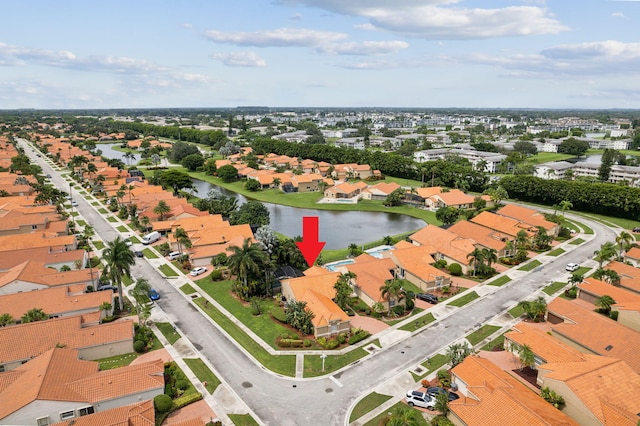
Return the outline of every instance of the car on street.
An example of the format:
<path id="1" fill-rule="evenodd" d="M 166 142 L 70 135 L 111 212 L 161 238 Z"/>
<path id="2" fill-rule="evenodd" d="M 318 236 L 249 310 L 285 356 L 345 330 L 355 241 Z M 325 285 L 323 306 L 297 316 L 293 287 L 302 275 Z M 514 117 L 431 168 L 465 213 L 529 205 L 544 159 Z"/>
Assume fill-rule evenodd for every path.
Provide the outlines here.
<path id="1" fill-rule="evenodd" d="M 640 227 L 634 227 L 632 231 L 635 233 L 640 233 Z"/>
<path id="2" fill-rule="evenodd" d="M 568 263 L 565 269 L 568 271 L 573 272 L 577 270 L 580 266 L 576 263 Z"/>
<path id="3" fill-rule="evenodd" d="M 139 250 L 135 250 L 134 253 L 135 256 L 140 258 L 144 257 L 143 252 Z"/>
<path id="4" fill-rule="evenodd" d="M 152 301 L 156 301 L 160 299 L 160 294 L 154 289 L 150 289 L 148 295 L 149 299 Z"/>
<path id="5" fill-rule="evenodd" d="M 50 174 L 46 174 L 46 177 L 50 179 L 51 177 L 51 175 Z"/>
<path id="6" fill-rule="evenodd" d="M 435 398 L 437 395 L 442 393 L 444 394 L 448 394 L 448 399 L 449 401 L 453 401 L 458 399 L 461 397 L 456 393 L 448 390 L 442 387 L 428 387 L 426 393 Z"/>
<path id="7" fill-rule="evenodd" d="M 125 242 L 126 246 L 130 247 L 134 244 L 128 239 L 126 239 Z"/>
<path id="8" fill-rule="evenodd" d="M 435 398 L 424 392 L 410 390 L 407 392 L 406 397 L 407 404 L 410 406 L 413 406 L 430 409 L 433 409 L 435 405 Z"/>
<path id="9" fill-rule="evenodd" d="M 426 293 L 419 293 L 415 295 L 417 299 L 427 302 L 431 304 L 437 304 L 438 302 L 438 298 L 434 295 Z"/>
<path id="10" fill-rule="evenodd" d="M 190 275 L 193 276 L 197 276 L 207 271 L 208 270 L 204 267 L 196 267 L 190 271 Z"/>
<path id="11" fill-rule="evenodd" d="M 76 206 L 78 206 L 78 202 L 74 200 L 72 202 L 71 200 L 71 205 L 75 207 Z"/>
<path id="12" fill-rule="evenodd" d="M 102 285 L 97 287 L 97 291 L 102 291 L 111 290 L 112 292 L 116 292 L 118 291 L 118 287 L 117 286 L 109 285 Z"/>

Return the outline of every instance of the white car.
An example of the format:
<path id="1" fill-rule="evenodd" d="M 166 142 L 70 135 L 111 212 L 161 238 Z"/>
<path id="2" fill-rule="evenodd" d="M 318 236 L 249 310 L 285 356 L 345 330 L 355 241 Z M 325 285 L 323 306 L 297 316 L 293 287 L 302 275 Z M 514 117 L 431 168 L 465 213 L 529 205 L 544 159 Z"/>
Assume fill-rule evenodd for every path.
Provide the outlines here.
<path id="1" fill-rule="evenodd" d="M 407 391 L 406 398 L 407 404 L 410 406 L 415 406 L 430 409 L 434 409 L 436 401 L 434 397 L 429 395 L 425 392 L 415 391 Z"/>
<path id="2" fill-rule="evenodd" d="M 190 271 L 190 275 L 193 276 L 197 276 L 207 271 L 208 270 L 204 267 L 196 267 Z"/>
<path id="3" fill-rule="evenodd" d="M 71 200 L 71 205 L 75 207 L 76 206 L 78 206 L 78 202 L 74 200 L 72 202 Z"/>
<path id="4" fill-rule="evenodd" d="M 580 266 L 576 263 L 568 263 L 565 269 L 568 271 L 573 272 L 577 270 Z"/>
<path id="5" fill-rule="evenodd" d="M 168 258 L 168 259 L 172 261 L 177 259 L 184 255 L 185 255 L 185 253 L 177 251 L 176 251 L 169 253 Z"/>

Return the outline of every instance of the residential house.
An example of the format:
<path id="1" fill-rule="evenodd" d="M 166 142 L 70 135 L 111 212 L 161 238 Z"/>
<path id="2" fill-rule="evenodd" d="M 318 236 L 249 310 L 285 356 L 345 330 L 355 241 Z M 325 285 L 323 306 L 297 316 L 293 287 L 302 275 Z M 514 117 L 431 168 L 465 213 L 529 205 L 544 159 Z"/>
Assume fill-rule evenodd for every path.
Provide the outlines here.
<path id="1" fill-rule="evenodd" d="M 20 322 L 20 318 L 30 310 L 38 307 L 51 318 L 79 315 L 99 311 L 105 316 L 109 316 L 113 314 L 113 291 L 102 291 L 85 293 L 86 285 L 75 285 L 59 286 L 27 292 L 21 292 L 10 294 L 0 294 L 0 312 L 11 315 L 15 321 Z M 108 311 L 101 311 L 100 306 L 107 303 L 112 306 Z"/>
<path id="2" fill-rule="evenodd" d="M 61 286 L 76 285 L 80 285 L 86 287 L 97 282 L 99 277 L 99 269 L 85 269 L 60 272 L 58 270 L 46 267 L 40 262 L 27 260 L 21 264 L 15 266 L 4 272 L 0 272 L 0 294 L 9 294 Z"/>
<path id="3" fill-rule="evenodd" d="M 118 321 L 100 324 L 101 314 L 95 311 L 94 313 L 65 317 L 15 325 L 0 327 L 0 339 L 3 343 L 0 347 L 0 371 L 9 371 L 57 346 L 63 346 L 67 348 L 76 349 L 81 359 L 93 360 L 126 354 L 133 352 L 134 324 L 132 320 Z"/>
<path id="4" fill-rule="evenodd" d="M 282 294 L 288 301 L 299 301 L 306 302 L 306 306 L 314 315 L 312 321 L 314 329 L 314 338 L 336 335 L 342 332 L 348 333 L 351 329 L 349 316 L 332 300 L 335 296 L 335 285 L 340 275 L 338 272 L 329 272 L 325 270 L 322 274 L 315 269 L 312 274 L 301 277 L 293 278 L 286 278 L 281 280 Z"/>
<path id="5" fill-rule="evenodd" d="M 631 302 L 619 302 L 613 305 L 612 306 L 612 310 L 618 312 L 618 316 L 617 321 L 619 324 L 623 325 L 640 332 L 640 302 L 636 301 Z"/>
<path id="6" fill-rule="evenodd" d="M 538 380 L 543 387 L 547 387 L 563 397 L 565 402 L 562 412 L 574 419 L 577 423 L 583 426 L 636 426 L 640 409 L 640 400 L 634 396 L 640 392 L 640 376 L 622 360 L 616 358 L 585 354 L 585 360 L 577 361 L 567 361 L 543 364 L 538 369 Z"/>
<path id="7" fill-rule="evenodd" d="M 640 267 L 640 247 L 632 247 L 624 254 L 624 258 L 625 262 L 629 262 L 633 266 L 637 268 Z"/>
<path id="8" fill-rule="evenodd" d="M 454 367 L 451 371 L 452 385 L 456 386 L 463 397 L 448 403 L 450 411 L 448 417 L 454 425 L 461 426 L 507 425 L 514 426 L 577 426 L 577 423 L 561 411 L 552 406 L 530 389 L 487 359 L 472 355 L 465 358 L 463 362 Z"/>
<path id="9" fill-rule="evenodd" d="M 450 226 L 447 230 L 463 238 L 473 240 L 475 244 L 483 248 L 496 250 L 497 257 L 503 257 L 511 255 L 513 253 L 507 251 L 508 242 L 515 239 L 506 234 L 466 220 L 461 220 Z"/>
<path id="10" fill-rule="evenodd" d="M 334 170 L 332 176 L 334 179 L 357 178 L 362 179 L 366 179 L 374 174 L 372 170 L 370 165 L 366 164 L 361 165 L 354 163 L 349 163 L 347 164 L 338 164 L 334 166 Z"/>
<path id="11" fill-rule="evenodd" d="M 518 220 L 513 219 L 485 211 L 471 219 L 472 222 L 490 229 L 501 233 L 513 238 L 515 238 L 520 231 L 525 231 L 528 237 L 532 236 L 537 232 L 537 228 L 531 225 Z"/>
<path id="12" fill-rule="evenodd" d="M 395 266 L 395 277 L 405 279 L 427 292 L 431 290 L 451 285 L 451 276 L 432 265 L 435 261 L 431 254 L 437 250 L 431 246 L 415 246 L 406 248 L 397 248 L 384 253 L 392 261 Z"/>
<path id="13" fill-rule="evenodd" d="M 615 302 L 623 304 L 636 303 L 640 302 L 640 294 L 634 293 L 624 289 L 604 282 L 591 277 L 583 279 L 584 280 L 577 285 L 577 299 L 583 300 L 595 306 L 599 298 L 606 295 L 611 297 Z"/>
<path id="14" fill-rule="evenodd" d="M 361 193 L 362 199 L 371 200 L 384 200 L 393 192 L 401 188 L 401 186 L 394 182 L 389 183 L 383 182 L 377 183 L 379 184 L 371 185 L 365 189 Z"/>
<path id="15" fill-rule="evenodd" d="M 61 250 L 75 250 L 77 247 L 77 240 L 74 235 L 62 236 L 58 236 L 56 232 L 52 235 L 45 232 L 36 232 L 29 234 L 17 234 L 0 236 L 0 253 L 6 253 L 29 248 L 40 248 L 44 247 L 48 248 L 52 251 Z"/>
<path id="16" fill-rule="evenodd" d="M 624 263 L 616 261 L 612 261 L 604 267 L 607 269 L 612 270 L 618 273 L 620 280 L 619 287 L 623 288 L 627 290 L 635 293 L 640 294 L 640 269 Z"/>
<path id="17" fill-rule="evenodd" d="M 561 298 L 557 298 L 547 305 L 546 319 L 551 325 L 551 336 L 584 353 L 617 358 L 623 360 L 636 372 L 640 372 L 640 333 L 592 310 L 575 301 L 569 301 Z"/>
<path id="18" fill-rule="evenodd" d="M 448 230 L 443 229 L 435 225 L 428 225 L 408 237 L 411 242 L 415 245 L 419 245 L 426 246 L 431 248 L 430 253 L 435 260 L 445 260 L 448 265 L 452 263 L 458 263 L 461 267 L 464 275 L 473 267 L 469 265 L 470 261 L 469 255 L 476 249 L 475 242 L 471 239 L 464 238 Z"/>
<path id="19" fill-rule="evenodd" d="M 11 211 L 4 214 L 0 213 L 0 236 L 7 235 L 24 234 L 28 234 L 41 231 L 45 231 L 60 236 L 68 235 L 68 229 L 67 220 L 60 220 L 59 214 L 25 214 L 21 211 Z"/>
<path id="20" fill-rule="evenodd" d="M 403 305 L 405 300 L 390 300 L 383 297 L 381 288 L 390 280 L 395 279 L 394 272 L 396 266 L 391 259 L 378 259 L 366 254 L 364 254 L 355 258 L 355 263 L 344 265 L 337 268 L 337 270 L 344 273 L 350 272 L 356 275 L 351 281 L 355 294 L 368 306 L 372 308 L 375 303 L 381 303 L 383 307 L 382 311 L 386 311 L 398 304 Z"/>
<path id="21" fill-rule="evenodd" d="M 465 193 L 458 189 L 454 189 L 433 195 L 425 200 L 425 204 L 427 208 L 435 211 L 443 207 L 453 207 L 463 209 L 468 209 L 473 208 L 476 197 Z M 483 194 L 480 198 L 484 199 L 487 203 L 491 203 L 490 197 Z"/>
<path id="22" fill-rule="evenodd" d="M 369 186 L 363 182 L 359 182 L 352 184 L 348 182 L 344 182 L 325 189 L 324 194 L 324 198 L 342 199 L 353 198 L 359 196 L 362 191 Z"/>
<path id="23" fill-rule="evenodd" d="M 548 235 L 556 237 L 560 231 L 561 225 L 547 220 L 545 219 L 544 214 L 536 210 L 514 204 L 507 204 L 496 211 L 496 214 L 520 221 L 533 226 L 544 228 Z"/>
<path id="24" fill-rule="evenodd" d="M 295 175 L 290 176 L 290 181 L 293 187 L 296 192 L 314 192 L 319 191 L 320 187 L 320 183 L 324 181 L 324 179 L 321 175 L 317 174 L 311 174 L 307 174 Z"/>
<path id="25" fill-rule="evenodd" d="M 79 354 L 75 349 L 54 348 L 13 370 L 0 374 L 0 382 L 4 384 L 0 390 L 0 423 L 15 425 L 44 425 L 106 410 L 144 400 L 149 400 L 164 392 L 164 366 L 162 360 L 158 360 L 99 372 L 98 362 L 77 359 Z"/>
<path id="26" fill-rule="evenodd" d="M 48 247 L 38 247 L 36 248 L 27 248 L 19 250 L 15 250 L 11 252 L 11 256 L 0 256 L 0 272 L 5 272 L 12 268 L 29 260 L 31 260 L 42 263 L 46 268 L 53 268 L 58 270 L 64 266 L 74 269 L 76 264 L 85 265 L 88 258 L 88 253 L 84 250 L 71 250 L 67 251 L 63 249 L 59 250 L 52 250 Z"/>

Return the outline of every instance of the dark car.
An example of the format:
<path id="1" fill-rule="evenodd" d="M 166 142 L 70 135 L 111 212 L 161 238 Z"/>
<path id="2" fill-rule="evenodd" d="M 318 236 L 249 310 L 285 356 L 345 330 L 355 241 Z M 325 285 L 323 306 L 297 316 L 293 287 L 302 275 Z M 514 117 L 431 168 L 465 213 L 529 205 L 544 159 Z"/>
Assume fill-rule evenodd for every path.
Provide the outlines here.
<path id="1" fill-rule="evenodd" d="M 149 290 L 148 296 L 152 301 L 156 301 L 160 299 L 160 295 L 159 294 L 155 289 L 150 289 L 152 290 Z"/>
<path id="2" fill-rule="evenodd" d="M 640 233 L 640 227 L 634 227 L 632 231 L 635 233 Z"/>
<path id="3" fill-rule="evenodd" d="M 459 395 L 456 393 L 447 390 L 441 387 L 428 387 L 426 393 L 434 397 L 441 393 L 445 393 L 446 395 L 448 392 L 448 399 L 449 401 L 453 401 L 459 399 Z"/>
<path id="4" fill-rule="evenodd" d="M 142 258 L 144 256 L 142 251 L 138 250 L 137 250 L 133 252 L 136 257 Z"/>
<path id="5" fill-rule="evenodd" d="M 118 287 L 117 286 L 109 285 L 102 285 L 97 288 L 97 291 L 101 291 L 112 290 L 110 291 L 116 292 L 118 291 Z"/>
<path id="6" fill-rule="evenodd" d="M 434 295 L 426 293 L 420 293 L 416 295 L 417 300 L 418 299 L 432 304 L 437 304 L 438 302 L 438 298 Z"/>

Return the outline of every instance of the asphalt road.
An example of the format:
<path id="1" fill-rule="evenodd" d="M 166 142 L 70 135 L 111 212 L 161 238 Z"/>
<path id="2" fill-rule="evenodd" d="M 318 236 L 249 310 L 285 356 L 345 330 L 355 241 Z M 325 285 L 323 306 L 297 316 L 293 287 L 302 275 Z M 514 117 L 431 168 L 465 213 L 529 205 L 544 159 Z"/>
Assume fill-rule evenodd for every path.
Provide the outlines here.
<path id="1" fill-rule="evenodd" d="M 411 337 L 377 353 L 333 375 L 314 379 L 292 379 L 271 373 L 252 359 L 196 309 L 179 290 L 175 288 L 145 260 L 139 258 L 132 270 L 134 277 L 145 277 L 164 296 L 156 303 L 176 324 L 180 330 L 211 363 L 223 378 L 264 423 L 270 425 L 334 425 L 347 424 L 346 415 L 351 404 L 376 386 L 406 371 L 482 325 L 487 321 L 566 273 L 563 267 L 570 262 L 584 264 L 602 244 L 615 238 L 615 231 L 579 216 L 578 221 L 586 224 L 594 230 L 595 236 L 592 240 L 577 246 L 572 251 L 537 268 L 521 278 L 496 288 L 495 292 L 477 300 Z M 103 241 L 110 241 L 119 234 L 87 201 L 74 194 L 78 204 L 77 208 Z M 69 191 L 68 184 L 40 158 L 36 157 L 29 147 L 25 146 L 25 152 L 48 173 L 52 174 L 52 181 L 61 189 Z"/>

